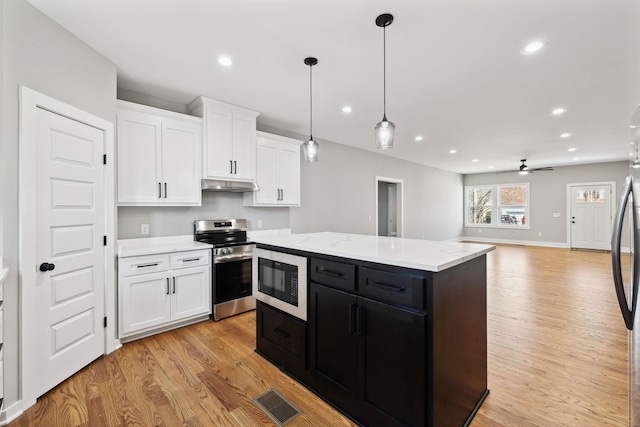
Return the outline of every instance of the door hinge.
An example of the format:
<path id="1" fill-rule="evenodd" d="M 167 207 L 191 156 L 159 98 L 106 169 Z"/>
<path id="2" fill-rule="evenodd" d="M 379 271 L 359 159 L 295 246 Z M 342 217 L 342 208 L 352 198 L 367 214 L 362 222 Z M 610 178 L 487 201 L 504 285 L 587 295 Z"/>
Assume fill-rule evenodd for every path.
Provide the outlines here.
<path id="1" fill-rule="evenodd" d="M 103 236 L 103 245 L 106 246 L 107 244 L 107 236 L 105 236 L 107 235 Z"/>
<path id="2" fill-rule="evenodd" d="M 107 327 L 107 318 L 105 315 L 103 323 L 105 328 Z"/>
<path id="3" fill-rule="evenodd" d="M 107 163 L 107 156 L 105 153 L 103 156 L 103 164 L 106 165 Z"/>

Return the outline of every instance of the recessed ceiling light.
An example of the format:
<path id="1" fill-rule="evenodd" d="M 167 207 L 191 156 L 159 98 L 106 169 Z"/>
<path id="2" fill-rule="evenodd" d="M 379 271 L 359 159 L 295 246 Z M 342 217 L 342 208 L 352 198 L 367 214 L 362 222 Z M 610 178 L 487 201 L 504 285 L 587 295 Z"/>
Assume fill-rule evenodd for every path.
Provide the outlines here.
<path id="1" fill-rule="evenodd" d="M 559 136 L 562 138 L 567 138 L 571 136 L 573 135 L 570 133 L 563 133 Z"/>
<path id="2" fill-rule="evenodd" d="M 232 61 L 228 56 L 222 56 L 218 58 L 218 62 L 222 65 L 224 66 L 228 66 L 232 65 L 233 62 Z"/>
<path id="3" fill-rule="evenodd" d="M 420 135 L 419 135 L 415 137 L 415 141 L 419 142 L 423 140 L 423 137 Z"/>
<path id="4" fill-rule="evenodd" d="M 352 112 L 352 108 L 349 106 L 345 106 L 342 108 L 342 112 L 344 113 L 348 113 L 347 114 Z"/>
<path id="5" fill-rule="evenodd" d="M 560 108 L 555 108 L 552 112 L 553 115 L 560 115 L 564 114 L 567 110 L 565 108 L 559 107 Z"/>
<path id="6" fill-rule="evenodd" d="M 458 150 L 452 149 L 448 152 L 451 154 L 454 154 L 458 152 L 456 151 Z"/>
<path id="7" fill-rule="evenodd" d="M 631 141 L 630 144 L 633 145 L 634 143 L 635 142 Z"/>
<path id="8" fill-rule="evenodd" d="M 630 128 L 634 129 L 638 127 L 637 125 L 630 125 Z"/>
<path id="9" fill-rule="evenodd" d="M 479 159 L 474 159 L 471 161 L 475 163 L 479 162 Z"/>
<path id="10" fill-rule="evenodd" d="M 569 152 L 573 152 L 577 150 L 577 148 L 572 148 L 574 147 L 568 149 Z"/>
<path id="11" fill-rule="evenodd" d="M 544 47 L 545 43 L 545 42 L 538 40 L 536 40 L 526 45 L 520 52 L 521 54 L 526 55 L 534 53 L 538 51 Z"/>
<path id="12" fill-rule="evenodd" d="M 492 165 L 491 165 L 487 168 L 492 169 L 495 167 Z"/>
<path id="13" fill-rule="evenodd" d="M 575 161 L 579 160 L 579 157 L 573 157 L 572 160 Z"/>

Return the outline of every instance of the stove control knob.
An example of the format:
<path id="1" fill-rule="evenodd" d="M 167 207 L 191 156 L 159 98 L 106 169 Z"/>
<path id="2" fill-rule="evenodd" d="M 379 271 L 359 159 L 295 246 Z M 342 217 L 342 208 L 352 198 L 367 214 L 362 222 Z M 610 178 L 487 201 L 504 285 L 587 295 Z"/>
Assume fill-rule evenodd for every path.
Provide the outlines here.
<path id="1" fill-rule="evenodd" d="M 227 249 L 227 253 L 230 254 L 234 253 L 234 249 L 235 248 L 231 247 Z"/>
<path id="2" fill-rule="evenodd" d="M 228 249 L 226 248 L 221 248 L 220 251 L 221 254 L 224 255 L 228 253 Z"/>

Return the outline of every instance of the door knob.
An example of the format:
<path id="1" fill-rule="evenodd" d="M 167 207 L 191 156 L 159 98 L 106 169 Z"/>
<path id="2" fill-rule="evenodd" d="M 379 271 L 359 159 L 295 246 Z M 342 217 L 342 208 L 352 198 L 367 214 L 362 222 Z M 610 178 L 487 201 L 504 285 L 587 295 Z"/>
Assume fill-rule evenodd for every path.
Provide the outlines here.
<path id="1" fill-rule="evenodd" d="M 50 263 L 46 263 L 46 262 L 40 265 L 39 269 L 43 272 L 47 271 L 51 271 L 55 269 L 55 265 Z"/>

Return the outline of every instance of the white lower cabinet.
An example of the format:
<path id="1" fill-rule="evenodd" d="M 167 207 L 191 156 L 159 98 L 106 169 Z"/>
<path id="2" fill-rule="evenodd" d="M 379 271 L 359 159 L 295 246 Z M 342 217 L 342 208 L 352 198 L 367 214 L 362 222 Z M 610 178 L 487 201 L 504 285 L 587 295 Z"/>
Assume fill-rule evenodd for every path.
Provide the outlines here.
<path id="1" fill-rule="evenodd" d="M 198 321 L 211 313 L 211 279 L 210 250 L 200 250 L 171 253 L 135 256 L 120 258 L 118 266 L 119 272 L 119 336 L 124 341 L 141 337 L 187 324 L 189 320 Z"/>

